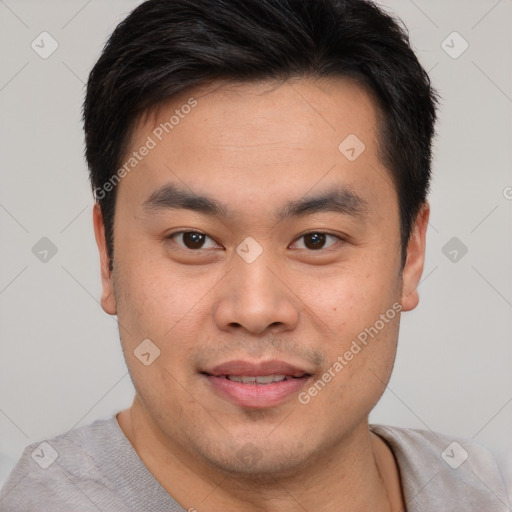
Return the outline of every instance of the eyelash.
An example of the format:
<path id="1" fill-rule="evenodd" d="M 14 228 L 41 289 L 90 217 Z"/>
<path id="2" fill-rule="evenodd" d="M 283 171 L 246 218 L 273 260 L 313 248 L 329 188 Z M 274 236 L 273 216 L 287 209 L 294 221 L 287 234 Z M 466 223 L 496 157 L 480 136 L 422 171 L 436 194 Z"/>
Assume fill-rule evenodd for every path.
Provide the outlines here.
<path id="1" fill-rule="evenodd" d="M 320 231 L 309 231 L 298 236 L 293 243 L 309 235 L 317 234 L 322 235 L 326 235 L 335 238 L 339 242 L 345 242 L 345 239 L 337 235 L 331 233 Z M 214 239 L 210 237 L 205 233 L 198 231 L 190 230 L 185 231 L 181 231 L 175 232 L 167 236 L 166 239 L 173 240 L 176 236 L 181 235 L 188 233 L 204 235 L 206 237 L 216 243 Z M 319 249 L 309 249 L 305 248 L 299 250 L 306 250 L 312 253 L 327 251 L 332 247 L 337 244 L 335 243 L 325 248 L 323 247 Z M 195 252 L 199 252 L 203 250 L 208 250 L 203 248 L 195 249 L 191 249 L 187 247 L 182 246 L 178 244 L 181 249 L 187 251 Z"/>

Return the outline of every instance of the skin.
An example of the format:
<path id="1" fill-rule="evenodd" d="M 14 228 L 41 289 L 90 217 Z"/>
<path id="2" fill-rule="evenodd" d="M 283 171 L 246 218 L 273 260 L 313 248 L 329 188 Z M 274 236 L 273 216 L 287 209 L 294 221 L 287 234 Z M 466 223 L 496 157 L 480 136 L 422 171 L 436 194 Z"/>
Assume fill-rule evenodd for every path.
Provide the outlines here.
<path id="1" fill-rule="evenodd" d="M 265 511 L 398 511 L 403 509 L 399 475 L 391 449 L 368 428 L 368 415 L 384 391 L 394 364 L 400 317 L 399 313 L 305 406 L 294 395 L 277 406 L 252 409 L 235 404 L 216 393 L 200 371 L 237 358 L 256 362 L 274 359 L 291 362 L 313 374 L 302 391 L 309 389 L 350 347 L 354 339 L 396 303 L 406 312 L 418 305 L 417 288 L 423 269 L 429 207 L 425 204 L 417 218 L 408 246 L 406 264 L 402 269 L 398 199 L 391 175 L 379 160 L 377 108 L 370 95 L 357 84 L 341 77 L 318 80 L 304 78 L 282 83 L 221 84 L 189 90 L 135 125 L 127 154 L 141 146 L 154 129 L 193 95 L 198 105 L 118 184 L 114 233 L 114 271 L 110 272 L 100 208 L 95 206 L 93 217 L 102 270 L 102 307 L 109 315 L 117 314 L 125 359 L 137 392 L 132 407 L 117 415 L 121 428 L 155 478 L 185 509 Z M 366 207 L 360 213 L 319 212 L 275 221 L 274 215 L 285 203 L 339 187 L 349 189 L 363 200 Z M 156 189 L 170 183 L 215 199 L 229 208 L 229 215 L 217 217 L 184 209 L 144 209 L 144 203 Z M 350 134 L 356 134 L 367 148 L 355 161 L 349 161 L 337 147 Z M 147 367 L 132 352 L 147 337 L 160 349 L 160 356 Z M 249 264 L 235 250 L 248 235 L 256 240 L 264 252 Z M 188 249 L 179 231 L 197 231 L 207 235 L 202 249 Z M 311 249 L 302 235 L 313 232 L 328 233 L 323 249 Z M 239 455 L 249 450 L 255 455 L 250 463 Z"/>

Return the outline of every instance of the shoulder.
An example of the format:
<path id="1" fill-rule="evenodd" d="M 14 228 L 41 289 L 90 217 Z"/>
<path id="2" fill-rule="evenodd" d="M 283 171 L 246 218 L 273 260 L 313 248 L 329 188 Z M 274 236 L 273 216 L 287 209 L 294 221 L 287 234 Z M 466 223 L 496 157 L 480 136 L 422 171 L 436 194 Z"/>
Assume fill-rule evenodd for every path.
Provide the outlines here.
<path id="1" fill-rule="evenodd" d="M 450 511 L 455 510 L 497 512 L 507 512 L 511 510 L 504 481 L 496 462 L 488 450 L 473 441 L 462 439 L 454 439 L 443 434 L 426 430 L 404 428 L 379 425 L 371 425 L 370 430 L 381 437 L 388 445 L 394 453 L 401 476 L 404 493 L 408 508 L 411 512 Z"/>
<path id="2" fill-rule="evenodd" d="M 25 448 L 20 459 L 11 473 L 0 494 L 0 511 L 16 512 L 21 511 L 66 510 L 80 512 L 98 511 L 97 497 L 105 495 L 104 490 L 111 486 L 105 466 L 105 461 L 115 457 L 114 453 L 119 447 L 119 434 L 116 430 L 115 417 L 104 420 L 99 420 L 89 425 L 72 430 L 46 441 L 31 444 Z M 116 500 L 115 496 L 109 496 L 109 500 Z"/>

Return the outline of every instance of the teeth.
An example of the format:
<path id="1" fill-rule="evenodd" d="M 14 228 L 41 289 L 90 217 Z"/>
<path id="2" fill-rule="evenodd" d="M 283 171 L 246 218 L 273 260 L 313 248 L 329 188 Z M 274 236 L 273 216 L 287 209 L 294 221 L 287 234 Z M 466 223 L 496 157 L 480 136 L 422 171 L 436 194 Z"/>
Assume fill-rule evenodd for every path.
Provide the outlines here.
<path id="1" fill-rule="evenodd" d="M 263 384 L 263 385 L 286 380 L 286 375 L 279 375 L 257 376 L 239 376 L 229 375 L 225 377 L 229 380 L 246 384 Z"/>

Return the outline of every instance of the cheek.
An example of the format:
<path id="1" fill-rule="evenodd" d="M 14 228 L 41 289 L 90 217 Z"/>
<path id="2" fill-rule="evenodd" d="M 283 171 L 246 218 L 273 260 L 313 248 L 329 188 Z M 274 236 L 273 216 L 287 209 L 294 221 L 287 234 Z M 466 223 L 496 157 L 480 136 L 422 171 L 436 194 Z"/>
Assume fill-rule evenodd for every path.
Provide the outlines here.
<path id="1" fill-rule="evenodd" d="M 371 261 L 360 258 L 360 261 L 320 277 L 313 278 L 303 275 L 293 281 L 301 283 L 301 296 L 306 307 L 324 322 L 331 330 L 331 334 L 345 339 L 356 336 L 359 331 L 374 324 L 400 297 L 400 281 L 394 267 L 385 268 L 382 263 L 372 265 Z"/>
<path id="2" fill-rule="evenodd" d="M 305 303 L 321 321 L 321 325 L 329 327 L 321 347 L 325 352 L 329 367 L 336 376 L 329 385 L 331 391 L 324 394 L 322 399 L 331 404 L 339 404 L 344 409 L 348 406 L 363 411 L 376 403 L 384 390 L 391 373 L 396 352 L 401 307 L 399 303 L 400 282 L 393 261 L 361 260 L 349 268 L 343 269 L 322 281 L 323 286 L 312 287 L 310 283 L 305 283 Z"/>
<path id="3" fill-rule="evenodd" d="M 119 278 L 116 286 L 118 298 L 118 319 L 120 326 L 121 340 L 126 362 L 136 388 L 146 401 L 162 401 L 161 390 L 168 390 L 163 394 L 178 407 L 182 400 L 188 400 L 190 396 L 182 393 L 182 386 L 188 387 L 190 376 L 190 357 L 196 352 L 203 341 L 202 333 L 209 329 L 208 321 L 212 316 L 212 305 L 207 294 L 219 277 L 215 275 L 209 277 L 192 279 L 167 264 L 141 265 L 134 261 L 124 266 L 125 272 L 119 272 Z M 147 367 L 135 356 L 143 351 L 138 348 L 148 338 L 156 348 L 149 344 L 151 356 L 156 352 L 159 356 Z"/>
<path id="4" fill-rule="evenodd" d="M 398 332 L 398 317 L 382 325 L 373 319 L 372 323 L 348 326 L 344 332 L 339 335 L 335 342 L 325 348 L 328 353 L 328 366 L 319 380 L 330 381 L 318 395 L 313 406 L 318 408 L 318 412 L 331 410 L 333 418 L 343 423 L 350 422 L 369 413 L 382 395 L 390 378 L 395 358 Z M 316 388 L 324 387 L 317 381 Z"/>
<path id="5" fill-rule="evenodd" d="M 115 282 L 119 319 L 126 323 L 133 335 L 163 339 L 167 337 L 172 337 L 172 332 L 188 317 L 193 317 L 201 307 L 201 303 L 215 279 L 214 275 L 191 278 L 190 268 L 187 273 L 165 258 L 156 258 L 139 252 L 137 247 L 132 247 L 124 252 L 127 256 L 121 259 L 119 266 L 118 278 Z"/>

